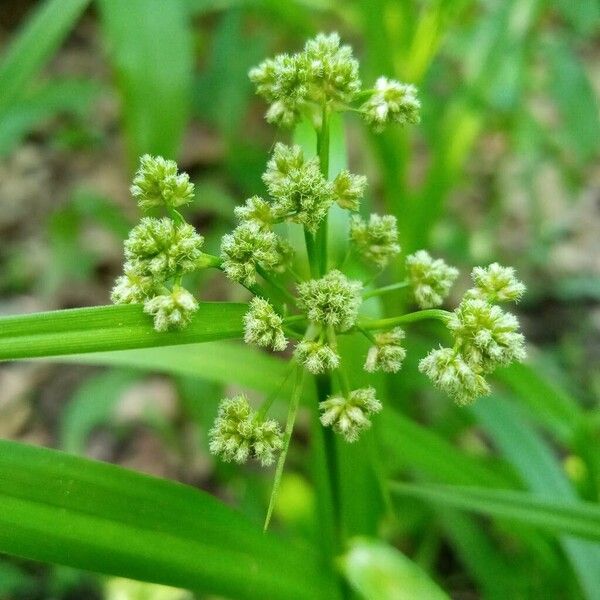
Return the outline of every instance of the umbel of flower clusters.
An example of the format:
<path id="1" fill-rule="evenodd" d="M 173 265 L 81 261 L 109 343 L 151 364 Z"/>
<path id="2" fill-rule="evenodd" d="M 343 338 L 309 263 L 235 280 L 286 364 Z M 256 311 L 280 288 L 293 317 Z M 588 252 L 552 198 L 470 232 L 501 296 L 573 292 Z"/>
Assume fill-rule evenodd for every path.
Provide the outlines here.
<path id="1" fill-rule="evenodd" d="M 333 111 L 360 115 L 376 133 L 393 123 L 404 125 L 419 122 L 420 105 L 414 86 L 380 76 L 372 89 L 362 89 L 358 65 L 349 46 L 342 45 L 337 34 L 320 34 L 296 54 L 283 54 L 267 60 L 249 72 L 258 94 L 268 101 L 267 121 L 291 128 L 303 118 L 316 127 L 320 159 L 294 145 L 276 143 L 263 175 L 264 193 L 248 199 L 234 210 L 238 225 L 222 239 L 219 258 L 202 253 L 203 240 L 177 211 L 193 198 L 193 186 L 173 162 L 157 157 L 143 156 L 131 190 L 142 210 L 165 211 L 163 217 L 145 216 L 125 241 L 125 267 L 112 292 L 115 303 L 142 303 L 158 331 L 186 327 L 199 304 L 182 284 L 186 274 L 211 265 L 255 294 L 243 319 L 244 342 L 275 351 L 285 351 L 292 340 L 297 340 L 291 360 L 309 373 L 334 375 L 340 387 L 319 403 L 320 422 L 350 442 L 356 441 L 382 407 L 372 386 L 349 390 L 337 338 L 349 334 L 365 335 L 371 343 L 363 361 L 365 372 L 398 373 L 406 357 L 404 325 L 429 317 L 443 320 L 453 338 L 453 345 L 434 349 L 420 362 L 419 369 L 458 404 L 466 404 L 490 391 L 485 377 L 499 366 L 525 358 L 524 342 L 516 317 L 500 308 L 499 303 L 519 300 L 525 289 L 512 268 L 495 264 L 472 270 L 473 285 L 453 313 L 440 309 L 459 273 L 455 268 L 421 250 L 405 258 L 406 279 L 375 290 L 363 290 L 366 285 L 344 273 L 345 261 L 336 264 L 326 251 L 327 216 L 334 205 L 353 213 L 348 220 L 349 257 L 359 257 L 365 264 L 354 268 L 368 270 L 363 281 L 372 282 L 401 252 L 396 220 L 392 215 L 359 216 L 367 178 L 344 169 L 331 178 L 322 148 L 327 148 L 328 120 Z M 252 457 L 264 465 L 272 464 L 285 445 L 278 423 L 264 417 L 273 398 L 266 399 L 262 409 L 254 412 L 244 395 L 224 399 L 210 434 L 210 450 L 224 460 L 242 463 Z M 420 311 L 383 319 L 373 319 L 361 314 L 363 298 L 407 287 Z M 286 225 L 303 228 L 307 253 L 297 257 L 283 235 Z"/>
<path id="2" fill-rule="evenodd" d="M 206 256 L 202 253 L 203 238 L 174 210 L 193 199 L 194 187 L 186 173 L 178 174 L 176 162 L 164 158 L 145 155 L 140 159 L 140 166 L 134 178 L 131 192 L 142 210 L 162 208 L 169 213 L 168 217 L 145 217 L 133 228 L 124 244 L 125 262 L 122 275 L 116 280 L 111 296 L 115 304 L 144 303 L 144 312 L 153 316 L 155 329 L 161 331 L 186 327 L 199 306 L 192 294 L 181 285 L 182 276 L 206 266 Z M 171 215 L 177 216 L 175 221 Z"/>

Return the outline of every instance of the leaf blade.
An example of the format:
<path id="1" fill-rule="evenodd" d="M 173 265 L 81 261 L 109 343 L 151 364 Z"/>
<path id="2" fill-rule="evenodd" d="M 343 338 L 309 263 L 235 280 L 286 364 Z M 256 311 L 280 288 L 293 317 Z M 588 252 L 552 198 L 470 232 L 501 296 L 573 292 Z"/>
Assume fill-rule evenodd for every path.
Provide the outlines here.
<path id="1" fill-rule="evenodd" d="M 5 441 L 0 441 L 0 468 L 3 474 L 0 484 L 0 551 L 29 558 L 185 588 L 228 594 L 242 598 L 272 597 L 288 598 L 291 590 L 296 598 L 324 597 L 325 578 L 319 575 L 319 565 L 309 559 L 300 549 L 263 534 L 258 527 L 204 492 L 179 484 L 146 476 L 114 466 L 71 456 L 56 451 Z"/>
<path id="2" fill-rule="evenodd" d="M 174 345 L 240 337 L 242 332 L 242 318 L 247 305 L 231 303 L 200 303 L 200 307 L 189 326 L 182 331 L 156 332 L 151 325 L 151 319 L 143 313 L 141 305 L 102 306 L 10 316 L 0 318 L 0 360 L 9 360 L 101 351 Z"/>

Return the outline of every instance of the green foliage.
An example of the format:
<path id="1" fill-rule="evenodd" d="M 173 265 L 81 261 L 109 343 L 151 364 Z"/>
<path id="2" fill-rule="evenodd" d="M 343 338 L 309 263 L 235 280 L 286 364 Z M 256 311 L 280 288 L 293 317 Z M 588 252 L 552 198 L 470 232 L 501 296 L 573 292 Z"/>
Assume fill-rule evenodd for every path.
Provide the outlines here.
<path id="1" fill-rule="evenodd" d="M 301 550 L 267 535 L 242 516 L 205 493 L 185 486 L 141 475 L 112 466 L 66 455 L 49 450 L 1 441 L 0 466 L 3 474 L 0 490 L 3 508 L 1 518 L 0 551 L 27 557 L 121 576 L 251 599 L 263 593 L 272 598 L 324 598 L 327 582 L 319 570 L 317 563 Z"/>

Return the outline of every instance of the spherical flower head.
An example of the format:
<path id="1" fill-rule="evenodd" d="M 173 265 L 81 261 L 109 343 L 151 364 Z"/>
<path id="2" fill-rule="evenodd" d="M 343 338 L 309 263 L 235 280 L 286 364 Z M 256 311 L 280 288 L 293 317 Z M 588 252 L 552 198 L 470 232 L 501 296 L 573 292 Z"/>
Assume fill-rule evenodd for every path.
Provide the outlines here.
<path id="1" fill-rule="evenodd" d="M 497 302 L 519 302 L 526 289 L 525 285 L 516 278 L 514 267 L 504 267 L 495 262 L 485 268 L 481 267 L 475 267 L 472 272 L 471 276 L 475 286 L 473 289 L 468 291 L 468 297 L 484 299 L 492 303 Z"/>
<path id="2" fill-rule="evenodd" d="M 253 427 L 252 420 L 253 414 L 247 399 L 243 394 L 230 399 L 226 398 L 220 403 L 218 414 L 213 426 L 209 432 L 209 446 L 210 452 L 220 457 L 226 462 L 244 463 L 249 457 L 251 452 Z"/>
<path id="3" fill-rule="evenodd" d="M 261 96 L 271 105 L 266 114 L 267 121 L 278 126 L 291 127 L 299 121 L 302 107 L 305 103 L 308 90 L 306 80 L 306 74 L 304 62 L 299 55 L 280 54 L 273 59 L 268 59 L 256 67 L 252 68 L 249 73 L 250 80 L 255 84 L 257 94 Z"/>
<path id="4" fill-rule="evenodd" d="M 340 362 L 340 358 L 336 351 L 329 345 L 318 341 L 303 340 L 296 345 L 294 355 L 299 362 L 311 373 L 316 375 L 331 371 L 339 367 Z"/>
<path id="5" fill-rule="evenodd" d="M 282 432 L 278 424 L 273 420 L 266 420 L 262 422 L 255 423 L 253 431 L 252 444 L 252 452 L 254 457 L 260 462 L 262 466 L 269 466 L 274 463 L 277 453 L 281 451 L 284 445 Z"/>
<path id="6" fill-rule="evenodd" d="M 388 79 L 384 77 L 380 77 L 375 84 L 375 88 L 370 98 L 362 105 L 361 110 L 363 117 L 376 133 L 382 132 L 389 123 L 414 124 L 420 122 L 420 103 L 417 97 L 417 90 L 415 86 Z"/>
<path id="7" fill-rule="evenodd" d="M 398 243 L 397 219 L 390 215 L 380 216 L 376 214 L 371 214 L 368 222 L 357 215 L 353 216 L 350 225 L 350 236 L 358 251 L 364 259 L 374 264 L 379 268 L 383 268 L 389 263 L 390 259 L 397 255 L 401 249 Z"/>
<path id="8" fill-rule="evenodd" d="M 320 104 L 329 100 L 335 102 L 350 103 L 361 88 L 361 84 L 358 73 L 359 69 L 358 62 L 354 59 L 351 47 L 344 45 L 340 45 L 340 39 L 338 33 L 325 34 L 321 33 L 306 43 L 303 53 L 300 58 L 305 69 L 308 86 L 308 96 L 310 101 Z"/>
<path id="9" fill-rule="evenodd" d="M 459 306 L 449 318 L 447 324 L 455 339 L 465 360 L 471 365 L 476 366 L 485 372 L 490 372 L 498 366 L 507 365 L 515 361 L 523 361 L 526 355 L 524 337 L 519 331 L 519 323 L 515 316 L 502 310 L 499 306 L 490 304 L 483 300 L 467 298 L 463 300 Z"/>
<path id="10" fill-rule="evenodd" d="M 320 222 L 327 214 L 330 207 L 334 201 L 333 184 L 325 179 L 320 171 L 318 158 L 305 160 L 301 149 L 297 146 L 288 147 L 283 144 L 278 143 L 263 175 L 263 179 L 271 196 L 275 199 L 272 209 L 275 218 L 280 219 L 288 218 L 307 227 L 312 232 L 316 231 Z"/>
<path id="11" fill-rule="evenodd" d="M 192 294 L 184 288 L 180 286 L 175 286 L 170 294 L 166 294 L 155 296 L 146 300 L 144 304 L 144 312 L 154 317 L 154 326 L 155 330 L 160 332 L 172 329 L 181 329 L 187 326 L 190 322 L 194 312 L 198 309 L 198 304 Z"/>
<path id="12" fill-rule="evenodd" d="M 459 274 L 458 270 L 448 265 L 441 259 L 434 259 L 424 250 L 420 250 L 406 258 L 407 275 L 412 287 L 415 300 L 419 307 L 425 309 L 441 305 Z"/>
<path id="13" fill-rule="evenodd" d="M 375 345 L 369 348 L 364 366 L 365 370 L 370 373 L 380 371 L 391 373 L 395 373 L 399 371 L 406 355 L 406 350 L 401 345 L 406 333 L 400 328 L 395 328 L 392 330 L 375 334 Z"/>
<path id="14" fill-rule="evenodd" d="M 352 211 L 358 211 L 361 199 L 363 198 L 367 182 L 367 178 L 362 175 L 356 175 L 352 174 L 347 170 L 342 170 L 333 181 L 333 194 L 336 202 L 341 208 Z"/>
<path id="15" fill-rule="evenodd" d="M 263 347 L 269 347 L 277 351 L 283 351 L 287 346 L 287 342 L 282 328 L 283 320 L 274 310 L 269 301 L 259 297 L 251 299 L 249 311 L 244 315 L 244 339 L 246 343 L 253 344 Z"/>
<path id="16" fill-rule="evenodd" d="M 245 222 L 240 225 L 230 234 L 223 236 L 221 246 L 222 267 L 229 278 L 245 285 L 253 285 L 256 281 L 256 270 L 258 266 L 268 271 L 278 268 L 284 259 L 281 252 L 283 247 L 276 234 L 260 227 L 255 222 Z"/>
<path id="17" fill-rule="evenodd" d="M 350 280 L 338 270 L 333 270 L 320 279 L 303 282 L 298 286 L 299 300 L 299 306 L 306 311 L 308 319 L 314 323 L 332 327 L 336 330 L 342 332 L 351 328 L 356 322 L 362 299 L 361 295 L 362 289 L 362 282 Z"/>
<path id="18" fill-rule="evenodd" d="M 158 295 L 161 282 L 157 282 L 156 278 L 139 272 L 133 265 L 127 262 L 124 266 L 124 273 L 116 279 L 115 284 L 111 292 L 111 299 L 114 304 L 120 304 L 141 303 L 151 296 Z"/>
<path id="19" fill-rule="evenodd" d="M 146 154 L 140 158 L 140 166 L 134 178 L 131 192 L 141 209 L 146 210 L 153 207 L 162 206 L 173 208 L 189 203 L 194 198 L 194 185 L 189 180 L 189 176 L 185 173 L 177 174 L 177 163 L 159 156 L 155 157 Z"/>
<path id="20" fill-rule="evenodd" d="M 433 350 L 419 362 L 419 370 L 428 376 L 437 387 L 446 393 L 459 405 L 471 404 L 477 398 L 489 394 L 490 389 L 487 383 L 476 367 L 471 366 L 460 353 L 450 348 L 441 348 Z"/>
<path id="21" fill-rule="evenodd" d="M 187 273 L 197 269 L 202 256 L 201 248 L 204 242 L 202 236 L 198 235 L 193 226 L 186 223 L 177 224 L 169 218 L 158 219 L 145 216 L 137 226 L 132 229 L 124 245 L 126 259 L 139 273 L 154 276 L 163 280 L 168 279 L 177 273 Z"/>
<path id="22" fill-rule="evenodd" d="M 239 206 L 234 209 L 234 213 L 239 222 L 252 222 L 258 225 L 258 226 L 267 228 L 275 222 L 272 210 L 271 205 L 259 196 L 254 196 L 246 200 L 246 202 L 243 206 Z"/>
<path id="23" fill-rule="evenodd" d="M 256 458 L 264 467 L 274 462 L 275 456 L 283 447 L 283 436 L 277 423 L 272 420 L 261 420 L 251 408 L 247 399 L 243 394 L 221 402 L 216 420 L 209 433 L 209 448 L 212 453 L 220 457 L 226 462 L 244 463 L 250 457 Z"/>
<path id="24" fill-rule="evenodd" d="M 370 415 L 380 412 L 382 408 L 381 404 L 376 398 L 374 388 L 368 387 L 351 391 L 347 399 L 342 396 L 333 396 L 324 401 L 320 402 L 319 407 L 322 413 L 320 419 L 323 426 L 332 426 L 334 431 L 344 437 L 350 443 L 357 441 L 362 431 L 371 427 Z"/>

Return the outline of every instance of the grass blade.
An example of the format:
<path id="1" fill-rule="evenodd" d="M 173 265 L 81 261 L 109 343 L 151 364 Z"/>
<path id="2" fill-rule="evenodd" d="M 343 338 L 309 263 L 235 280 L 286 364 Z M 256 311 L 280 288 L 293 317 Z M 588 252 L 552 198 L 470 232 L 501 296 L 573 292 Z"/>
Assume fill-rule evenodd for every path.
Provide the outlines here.
<path id="1" fill-rule="evenodd" d="M 285 362 L 255 348 L 233 342 L 216 341 L 182 346 L 171 346 L 110 352 L 97 352 L 58 357 L 52 362 L 66 362 L 104 366 L 129 367 L 142 370 L 189 377 L 200 377 L 206 381 L 225 383 L 235 383 L 251 389 L 267 393 L 273 392 L 285 377 L 287 366 Z"/>
<path id="2" fill-rule="evenodd" d="M 17 101 L 28 84 L 44 64 L 51 59 L 54 53 L 88 5 L 89 0 L 46 0 L 29 18 L 5 54 L 0 66 L 0 114 Z"/>
<path id="3" fill-rule="evenodd" d="M 105 573 L 239 598 L 308 599 L 326 597 L 326 577 L 309 553 L 269 535 L 237 513 L 205 493 L 187 486 L 146 476 L 114 466 L 71 456 L 56 451 L 0 440 L 0 506 L 0 552 Z"/>
<path id="4" fill-rule="evenodd" d="M 132 166 L 143 153 L 160 154 L 170 158 L 176 157 L 178 147 L 189 115 L 193 64 L 193 45 L 188 10 L 183 0 L 171 0 L 167 5 L 161 0 L 100 0 L 98 4 L 105 35 L 110 45 L 110 53 L 123 99 L 123 107 L 129 157 Z"/>
<path id="5" fill-rule="evenodd" d="M 512 465 L 530 490 L 545 495 L 550 495 L 565 502 L 577 502 L 576 494 L 550 450 L 534 429 L 516 414 L 516 406 L 497 396 L 483 399 L 474 405 L 472 410 L 494 442 Z M 561 536 L 561 544 L 578 578 L 586 597 L 595 600 L 600 598 L 600 545 L 566 536 Z"/>
<path id="6" fill-rule="evenodd" d="M 537 496 L 530 493 L 511 490 L 488 489 L 468 486 L 444 486 L 428 484 L 415 484 L 392 482 L 391 487 L 393 493 L 403 496 L 407 496 L 464 510 L 473 511 L 487 516 L 514 520 L 545 529 L 556 534 L 566 533 L 600 542 L 600 506 L 591 503 L 580 501 L 574 503 L 555 501 L 550 498 Z"/>
<path id="7" fill-rule="evenodd" d="M 151 318 L 143 313 L 141 305 L 102 306 L 10 316 L 0 318 L 0 360 L 8 360 L 91 352 L 173 345 L 240 337 L 242 332 L 242 318 L 247 305 L 230 303 L 201 303 L 199 308 L 190 325 L 183 331 L 157 332 L 153 329 Z"/>

